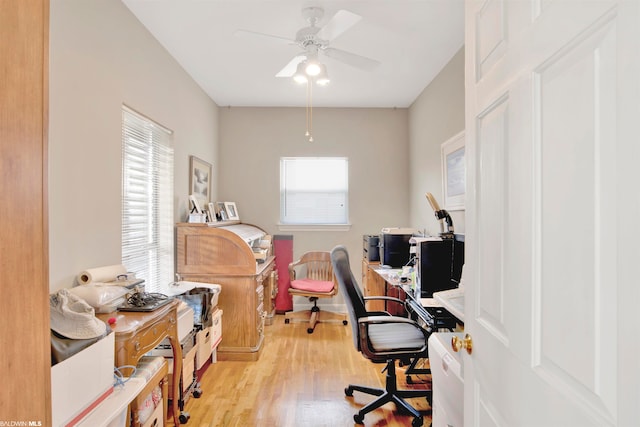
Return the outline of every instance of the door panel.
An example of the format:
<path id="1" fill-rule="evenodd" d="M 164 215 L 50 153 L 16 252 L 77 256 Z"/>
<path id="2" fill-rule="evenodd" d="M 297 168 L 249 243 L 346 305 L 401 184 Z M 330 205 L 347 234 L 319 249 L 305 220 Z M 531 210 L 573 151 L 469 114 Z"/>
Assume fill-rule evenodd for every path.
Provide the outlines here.
<path id="1" fill-rule="evenodd" d="M 503 267 L 505 263 L 505 233 L 504 210 L 507 203 L 507 183 L 508 155 L 506 147 L 507 141 L 508 97 L 504 96 L 482 112 L 477 122 L 476 161 L 487 172 L 478 186 L 479 221 L 483 223 L 483 229 L 479 230 L 478 239 L 484 243 L 482 252 L 478 253 L 478 306 L 476 310 L 476 319 L 500 341 L 508 346 L 508 338 L 505 326 L 504 307 L 505 284 Z"/>
<path id="2" fill-rule="evenodd" d="M 534 120 L 538 137 L 535 147 L 539 159 L 535 180 L 538 187 L 537 214 L 535 225 L 537 244 L 534 313 L 534 364 L 539 372 L 558 387 L 565 387 L 613 422 L 616 397 L 613 353 L 609 350 L 616 348 L 617 325 L 606 320 L 615 318 L 615 308 L 602 295 L 615 298 L 617 291 L 615 276 L 616 246 L 610 232 L 613 225 L 605 210 L 615 209 L 615 200 L 608 200 L 615 192 L 615 163 L 612 155 L 615 151 L 615 98 L 607 95 L 615 92 L 616 70 L 614 15 L 608 15 L 582 33 L 535 71 Z M 567 301 L 574 301 L 569 317 L 566 310 Z"/>
<path id="3" fill-rule="evenodd" d="M 634 382 L 623 379 L 640 371 L 625 355 L 633 343 L 625 344 L 619 337 L 630 333 L 629 322 L 637 321 L 623 295 L 639 293 L 629 285 L 630 269 L 620 261 L 629 260 L 628 251 L 637 251 L 634 239 L 628 239 L 627 229 L 639 227 L 630 221 L 629 210 L 639 213 L 640 195 L 630 182 L 640 182 L 640 167 L 629 168 L 629 155 L 637 152 L 637 124 L 640 120 L 640 2 L 621 0 L 534 0 L 530 1 L 466 0 L 466 131 L 467 173 L 465 329 L 474 338 L 473 355 L 464 354 L 465 384 L 465 426 L 627 426 L 634 419 L 632 399 L 640 397 Z M 636 345 L 639 339 L 628 337 Z"/>

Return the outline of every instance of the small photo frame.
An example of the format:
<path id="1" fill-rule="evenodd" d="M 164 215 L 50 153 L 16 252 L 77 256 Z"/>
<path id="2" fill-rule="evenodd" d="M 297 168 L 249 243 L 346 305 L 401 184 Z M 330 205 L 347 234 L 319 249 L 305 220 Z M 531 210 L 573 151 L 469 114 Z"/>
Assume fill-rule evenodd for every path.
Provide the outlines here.
<path id="1" fill-rule="evenodd" d="M 441 145 L 441 156 L 443 179 L 444 208 L 449 211 L 465 209 L 466 177 L 465 154 L 465 136 L 464 131 L 449 139 Z"/>
<path id="2" fill-rule="evenodd" d="M 224 202 L 226 213 L 227 211 L 228 219 L 231 220 L 239 220 L 239 214 L 237 210 L 235 202 Z"/>
<path id="3" fill-rule="evenodd" d="M 216 210 L 215 209 L 214 203 L 210 202 L 208 204 L 208 210 L 209 222 L 217 222 Z"/>
<path id="4" fill-rule="evenodd" d="M 200 204 L 197 197 L 196 198 L 193 194 L 188 197 L 191 203 L 191 205 L 190 212 L 200 214 L 204 213 L 204 212 L 201 208 Z"/>
<path id="5" fill-rule="evenodd" d="M 188 193 L 196 197 L 201 207 L 206 207 L 210 201 L 212 176 L 212 165 L 194 156 L 190 156 L 190 172 L 189 181 L 190 191 Z"/>
<path id="6" fill-rule="evenodd" d="M 224 202 L 216 202 L 216 209 L 219 214 L 222 221 L 225 221 L 229 219 L 226 211 L 225 204 Z"/>

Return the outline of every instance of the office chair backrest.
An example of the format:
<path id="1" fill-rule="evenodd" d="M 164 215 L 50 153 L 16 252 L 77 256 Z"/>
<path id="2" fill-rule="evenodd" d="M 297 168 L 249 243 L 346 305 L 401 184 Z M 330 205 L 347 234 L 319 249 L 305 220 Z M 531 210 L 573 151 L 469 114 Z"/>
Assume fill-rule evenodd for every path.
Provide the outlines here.
<path id="1" fill-rule="evenodd" d="M 366 317 L 367 313 L 365 306 L 364 298 L 359 286 L 354 277 L 350 267 L 348 253 L 345 247 L 340 245 L 335 247 L 331 252 L 331 259 L 335 276 L 338 282 L 340 290 L 343 293 L 349 314 L 354 344 L 357 350 L 360 351 L 359 336 L 359 328 L 358 319 L 362 317 Z"/>

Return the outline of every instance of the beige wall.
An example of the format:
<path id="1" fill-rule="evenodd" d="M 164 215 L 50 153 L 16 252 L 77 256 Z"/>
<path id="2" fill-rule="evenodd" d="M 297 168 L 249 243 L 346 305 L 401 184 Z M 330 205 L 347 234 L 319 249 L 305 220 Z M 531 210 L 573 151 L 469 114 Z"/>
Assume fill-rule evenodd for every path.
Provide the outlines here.
<path id="1" fill-rule="evenodd" d="M 124 103 L 174 131 L 175 161 L 174 181 L 175 217 L 180 219 L 187 211 L 189 155 L 194 155 L 214 164 L 218 164 L 218 108 L 146 30 L 120 1 L 106 0 L 52 0 L 50 18 L 50 121 L 49 150 L 50 286 L 52 291 L 73 285 L 74 276 L 83 269 L 121 263 L 121 107 Z"/>
<path id="2" fill-rule="evenodd" d="M 215 166 L 219 171 L 219 196 L 228 201 L 236 201 L 241 220 L 258 225 L 272 234 L 290 234 L 294 236 L 294 258 L 309 250 L 331 250 L 337 243 L 346 245 L 351 255 L 354 273 L 359 279 L 363 234 L 377 234 L 382 227 L 407 226 L 409 220 L 408 205 L 409 186 L 408 161 L 408 109 L 343 109 L 317 108 L 313 110 L 313 130 L 314 142 L 310 143 L 304 137 L 306 118 L 304 108 L 231 108 L 220 109 L 220 164 Z M 349 214 L 351 225 L 350 231 L 279 231 L 279 158 L 285 156 L 336 156 L 349 158 L 349 185 L 350 199 Z"/>
<path id="3" fill-rule="evenodd" d="M 431 192 L 443 208 L 444 202 L 442 191 L 442 179 L 440 145 L 464 129 L 464 46 L 454 56 L 438 75 L 423 91 L 409 109 L 409 131 L 411 168 L 410 177 L 411 186 L 409 203 L 410 209 L 410 223 L 412 227 L 424 230 L 429 234 L 436 234 L 440 232 L 440 227 L 425 197 L 425 192 Z M 456 232 L 464 233 L 465 227 L 464 211 L 452 211 L 451 214 Z"/>
<path id="4" fill-rule="evenodd" d="M 437 225 L 424 197 L 424 191 L 431 191 L 441 201 L 440 144 L 463 128 L 464 118 L 463 50 L 459 51 L 445 68 L 423 92 L 409 109 L 314 109 L 314 143 L 309 143 L 304 137 L 306 119 L 304 108 L 218 108 L 120 2 L 108 0 L 52 0 L 51 4 L 49 182 L 50 218 L 50 281 L 52 290 L 72 286 L 76 274 L 83 269 L 120 262 L 121 142 L 121 107 L 123 102 L 174 131 L 175 155 L 175 221 L 184 221 L 187 210 L 189 155 L 194 155 L 213 164 L 213 200 L 236 201 L 242 221 L 262 226 L 271 234 L 294 234 L 294 256 L 313 249 L 329 250 L 337 244 L 345 244 L 351 253 L 355 275 L 359 279 L 362 235 L 376 233 L 383 227 L 411 226 L 437 233 Z M 279 217 L 279 158 L 283 156 L 347 156 L 350 162 L 350 218 L 352 225 L 349 231 L 280 231 L 277 225 Z M 457 230 L 464 230 L 463 213 L 453 213 Z"/>

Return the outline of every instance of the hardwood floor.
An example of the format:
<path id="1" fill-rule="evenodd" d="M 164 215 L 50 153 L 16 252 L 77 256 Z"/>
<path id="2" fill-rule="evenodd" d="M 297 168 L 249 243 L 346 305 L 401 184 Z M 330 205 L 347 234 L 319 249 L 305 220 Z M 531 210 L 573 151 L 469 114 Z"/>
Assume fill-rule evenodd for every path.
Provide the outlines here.
<path id="1" fill-rule="evenodd" d="M 344 388 L 350 383 L 384 388 L 383 364 L 373 364 L 356 351 L 353 344 L 350 325 L 334 324 L 319 324 L 313 334 L 306 334 L 307 325 L 303 323 L 284 324 L 284 315 L 276 315 L 273 325 L 266 326 L 264 349 L 258 362 L 221 361 L 210 365 L 201 378 L 202 397 L 198 398 L 190 397 L 184 407 L 191 417 L 186 427 L 296 427 L 349 426 L 356 425 L 352 417 L 357 411 L 374 397 L 355 392 L 353 397 L 345 397 Z M 410 426 L 413 417 L 399 414 L 393 403 L 365 415 L 364 426 Z M 430 386 L 430 376 L 413 377 L 414 384 L 406 384 L 402 368 L 398 368 L 399 388 L 420 387 Z M 431 423 L 429 406 L 425 399 L 411 399 L 410 403 L 423 412 L 425 427 Z M 167 425 L 173 426 L 172 419 Z"/>

